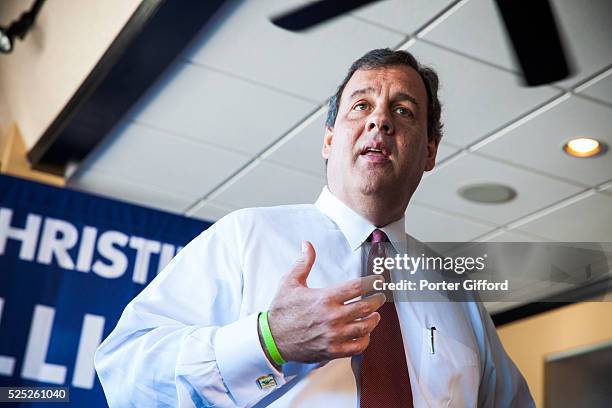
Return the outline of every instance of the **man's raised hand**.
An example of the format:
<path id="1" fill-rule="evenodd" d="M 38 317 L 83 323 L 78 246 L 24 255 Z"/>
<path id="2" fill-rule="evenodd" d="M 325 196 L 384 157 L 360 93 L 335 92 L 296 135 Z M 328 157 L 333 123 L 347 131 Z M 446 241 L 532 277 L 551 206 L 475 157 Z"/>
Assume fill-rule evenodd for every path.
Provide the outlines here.
<path id="1" fill-rule="evenodd" d="M 383 279 L 379 274 L 351 280 L 331 288 L 309 288 L 306 282 L 315 260 L 315 250 L 310 242 L 304 242 L 302 253 L 291 270 L 283 279 L 271 304 L 268 317 L 271 332 L 280 353 L 286 361 L 317 362 L 350 356 L 363 352 L 369 343 L 369 336 L 380 320 L 380 315 L 375 311 L 385 303 L 385 295 L 381 293 L 348 303 L 348 301 L 364 295 L 373 290 L 374 281 Z"/>

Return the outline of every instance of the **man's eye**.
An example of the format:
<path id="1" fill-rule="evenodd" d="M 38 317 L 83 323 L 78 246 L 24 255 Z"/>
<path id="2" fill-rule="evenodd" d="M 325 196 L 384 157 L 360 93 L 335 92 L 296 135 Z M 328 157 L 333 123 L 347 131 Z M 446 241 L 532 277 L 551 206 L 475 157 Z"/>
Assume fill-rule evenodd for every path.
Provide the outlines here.
<path id="1" fill-rule="evenodd" d="M 353 110 L 360 111 L 365 110 L 367 107 L 367 103 L 363 102 L 360 102 L 354 106 Z"/>
<path id="2" fill-rule="evenodd" d="M 403 115 L 412 115 L 412 112 L 408 109 L 404 107 L 398 107 L 394 109 L 398 114 Z"/>

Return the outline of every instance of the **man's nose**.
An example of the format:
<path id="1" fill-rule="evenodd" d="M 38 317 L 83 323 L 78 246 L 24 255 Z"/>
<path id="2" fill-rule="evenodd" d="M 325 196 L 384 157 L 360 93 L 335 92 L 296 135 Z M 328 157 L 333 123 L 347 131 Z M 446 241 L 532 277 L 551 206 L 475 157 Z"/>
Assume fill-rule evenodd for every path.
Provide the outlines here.
<path id="1" fill-rule="evenodd" d="M 366 127 L 368 132 L 379 132 L 385 135 L 392 134 L 394 130 L 392 122 L 387 111 L 381 109 L 373 112 L 368 119 Z"/>

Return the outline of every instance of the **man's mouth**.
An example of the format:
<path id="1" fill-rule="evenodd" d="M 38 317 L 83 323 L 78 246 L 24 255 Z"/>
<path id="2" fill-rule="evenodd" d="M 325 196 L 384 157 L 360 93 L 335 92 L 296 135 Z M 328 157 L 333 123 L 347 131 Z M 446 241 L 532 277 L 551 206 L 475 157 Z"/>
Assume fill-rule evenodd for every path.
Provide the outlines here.
<path id="1" fill-rule="evenodd" d="M 385 147 L 381 146 L 367 146 L 362 149 L 360 154 L 362 157 L 371 162 L 375 162 L 380 163 L 388 161 L 390 153 Z"/>

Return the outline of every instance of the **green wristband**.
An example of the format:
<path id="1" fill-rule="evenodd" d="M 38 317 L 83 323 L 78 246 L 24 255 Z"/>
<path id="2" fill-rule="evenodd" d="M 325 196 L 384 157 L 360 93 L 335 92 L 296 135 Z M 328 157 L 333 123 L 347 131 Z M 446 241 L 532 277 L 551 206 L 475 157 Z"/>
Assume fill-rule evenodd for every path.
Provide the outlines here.
<path id="1" fill-rule="evenodd" d="M 258 321 L 262 336 L 264 341 L 264 345 L 267 351 L 274 362 L 279 366 L 285 364 L 286 362 L 281 355 L 276 345 L 271 332 L 268 320 L 268 311 L 260 313 Z"/>

